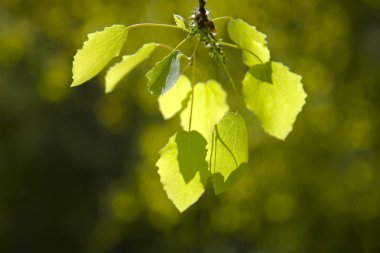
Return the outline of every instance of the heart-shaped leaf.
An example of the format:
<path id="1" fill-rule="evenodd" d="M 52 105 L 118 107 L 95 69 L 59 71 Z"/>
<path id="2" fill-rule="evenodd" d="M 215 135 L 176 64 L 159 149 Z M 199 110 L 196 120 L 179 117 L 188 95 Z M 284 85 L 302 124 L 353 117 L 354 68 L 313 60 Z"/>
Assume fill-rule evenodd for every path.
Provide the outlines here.
<path id="1" fill-rule="evenodd" d="M 190 132 L 180 131 L 170 138 L 168 143 L 160 152 L 160 158 L 156 164 L 159 169 L 158 172 L 165 190 L 169 198 L 181 213 L 197 201 L 204 192 L 207 181 L 210 175 L 207 169 L 206 155 L 207 153 L 206 147 L 207 143 L 205 139 L 198 133 L 194 131 Z"/>
<path id="2" fill-rule="evenodd" d="M 220 194 L 233 185 L 245 172 L 247 168 L 248 156 L 248 140 L 245 122 L 242 116 L 236 113 L 228 113 L 223 118 L 215 127 L 212 137 L 211 143 L 209 143 L 209 150 L 211 154 L 209 158 L 209 169 L 212 174 L 214 190 L 216 194 Z"/>
<path id="3" fill-rule="evenodd" d="M 265 131 L 269 134 L 279 139 L 284 140 L 291 131 L 297 116 L 302 109 L 307 96 L 303 89 L 300 76 L 289 71 L 288 67 L 276 62 L 269 62 L 265 64 L 254 65 L 247 73 L 243 81 L 243 91 L 246 105 L 259 119 Z"/>

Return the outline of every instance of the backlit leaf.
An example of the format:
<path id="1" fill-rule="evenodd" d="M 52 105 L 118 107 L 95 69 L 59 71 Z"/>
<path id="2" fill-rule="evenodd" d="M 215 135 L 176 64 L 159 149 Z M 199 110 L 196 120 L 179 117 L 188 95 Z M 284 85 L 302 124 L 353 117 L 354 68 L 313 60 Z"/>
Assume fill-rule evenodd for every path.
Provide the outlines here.
<path id="1" fill-rule="evenodd" d="M 159 62 L 147 73 L 148 83 L 149 90 L 156 95 L 162 95 L 171 89 L 176 82 L 177 82 L 180 75 L 180 65 L 179 61 L 180 51 L 174 51 Z"/>
<path id="2" fill-rule="evenodd" d="M 103 31 L 94 33 L 88 35 L 88 40 L 84 44 L 83 48 L 78 51 L 74 58 L 72 71 L 73 73 L 73 80 L 72 87 L 80 85 L 89 80 L 99 73 L 114 57 L 118 56 L 126 40 L 128 31 L 124 25 L 114 25 L 111 27 L 105 28 Z"/>
<path id="3" fill-rule="evenodd" d="M 199 83 L 195 86 L 194 95 L 194 101 L 192 121 L 192 125 L 191 129 L 197 131 L 202 134 L 205 139 L 209 139 L 209 137 L 213 129 L 214 125 L 218 123 L 229 110 L 228 105 L 226 101 L 227 96 L 226 93 L 218 82 L 212 80 L 205 83 Z M 188 129 L 189 125 L 189 121 L 191 108 L 191 99 L 190 99 L 186 108 L 181 114 L 181 124 L 184 129 Z"/>
<path id="4" fill-rule="evenodd" d="M 246 50 L 243 50 L 244 59 L 244 63 L 249 66 L 252 66 L 256 64 L 260 64 L 268 62 L 270 59 L 270 54 L 269 50 L 267 46 L 266 35 L 260 32 L 253 26 L 251 26 L 241 19 L 231 20 L 228 27 L 228 32 L 231 39 L 233 41 L 240 47 Z"/>
<path id="5" fill-rule="evenodd" d="M 150 43 L 145 45 L 133 55 L 127 55 L 123 57 L 122 61 L 116 64 L 109 69 L 107 73 L 105 78 L 106 82 L 106 93 L 112 92 L 120 81 L 123 78 L 132 70 L 143 61 L 147 59 L 156 48 L 156 43 Z"/>
<path id="6" fill-rule="evenodd" d="M 248 140 L 245 122 L 241 115 L 234 113 L 228 113 L 215 127 L 212 137 L 212 140 L 209 146 L 209 150 L 211 154 L 209 158 L 209 165 L 212 175 L 214 190 L 217 195 L 223 192 L 235 183 L 245 172 L 247 168 L 248 156 Z"/>
<path id="7" fill-rule="evenodd" d="M 243 83 L 243 90 L 246 106 L 257 115 L 265 131 L 269 134 L 282 140 L 284 140 L 291 131 L 297 116 L 302 109 L 307 96 L 303 89 L 300 76 L 289 71 L 288 67 L 276 62 L 267 62 L 269 63 L 252 66 L 245 76 Z"/>
<path id="8" fill-rule="evenodd" d="M 189 24 L 187 20 L 181 16 L 179 15 L 174 14 L 174 19 L 176 23 L 176 25 L 186 31 L 187 31 L 191 30 L 189 28 Z"/>
<path id="9" fill-rule="evenodd" d="M 165 119 L 169 119 L 178 113 L 187 104 L 183 104 L 188 100 L 185 100 L 189 97 L 191 90 L 191 82 L 186 76 L 182 75 L 172 89 L 163 95 L 158 98 L 159 106 L 160 110 L 162 114 Z"/>
<path id="10" fill-rule="evenodd" d="M 200 134 L 194 131 L 190 132 L 180 131 L 170 138 L 168 143 L 160 152 L 160 157 L 157 163 L 158 171 L 161 181 L 168 196 L 180 212 L 182 212 L 197 201 L 204 192 L 207 181 L 210 175 L 207 169 L 206 155 L 207 151 L 206 148 L 207 142 Z"/>

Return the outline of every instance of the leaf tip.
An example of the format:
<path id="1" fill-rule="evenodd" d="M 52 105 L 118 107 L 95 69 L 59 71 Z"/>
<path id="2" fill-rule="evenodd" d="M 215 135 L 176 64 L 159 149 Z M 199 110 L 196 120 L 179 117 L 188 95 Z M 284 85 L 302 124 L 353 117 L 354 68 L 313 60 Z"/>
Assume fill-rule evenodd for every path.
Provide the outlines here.
<path id="1" fill-rule="evenodd" d="M 111 89 L 106 86 L 105 89 L 105 94 L 108 94 L 112 93 L 113 89 Z"/>
<path id="2" fill-rule="evenodd" d="M 74 79 L 70 86 L 72 88 L 76 87 L 81 85 L 82 83 L 77 81 L 77 80 Z"/>

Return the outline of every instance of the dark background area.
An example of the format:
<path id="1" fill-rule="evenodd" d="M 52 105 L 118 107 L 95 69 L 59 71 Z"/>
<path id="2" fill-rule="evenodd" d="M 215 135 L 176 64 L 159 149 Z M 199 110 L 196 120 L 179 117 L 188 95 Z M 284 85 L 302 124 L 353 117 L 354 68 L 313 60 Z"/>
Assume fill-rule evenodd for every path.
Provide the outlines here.
<path id="1" fill-rule="evenodd" d="M 103 75 L 75 89 L 69 88 L 71 81 L 71 63 L 76 51 L 86 39 L 87 34 L 117 23 L 128 25 L 141 22 L 173 23 L 172 13 L 187 17 L 197 4 L 195 0 L 176 1 L 86 0 L 1 0 L 0 5 L 0 252 L 12 253 L 91 252 L 202 252 L 206 253 L 361 252 L 380 252 L 380 148 L 379 144 L 380 68 L 380 2 L 376 0 L 259 0 L 222 1 L 209 0 L 207 6 L 215 17 L 227 15 L 245 20 L 267 35 L 272 58 L 285 64 L 304 77 L 303 82 L 308 95 L 307 103 L 294 126 L 294 130 L 284 143 L 265 134 L 254 116 L 247 113 L 250 153 L 249 173 L 227 192 L 216 197 L 210 186 L 201 200 L 181 215 L 166 196 L 160 183 L 155 164 L 160 149 L 179 127 L 178 119 L 164 122 L 158 111 L 157 99 L 147 91 L 145 74 L 166 51 L 160 51 L 125 79 L 114 93 L 105 96 Z M 176 45 L 184 36 L 183 32 L 164 29 L 141 28 L 130 33 L 124 53 L 132 53 L 143 43 L 154 41 Z M 205 50 L 198 63 L 203 75 L 198 80 L 217 79 L 227 90 L 231 89 L 224 74 L 209 58 Z M 228 64 L 236 81 L 240 83 L 246 70 L 238 51 L 227 49 Z M 218 35 L 227 38 L 225 21 L 217 21 Z"/>

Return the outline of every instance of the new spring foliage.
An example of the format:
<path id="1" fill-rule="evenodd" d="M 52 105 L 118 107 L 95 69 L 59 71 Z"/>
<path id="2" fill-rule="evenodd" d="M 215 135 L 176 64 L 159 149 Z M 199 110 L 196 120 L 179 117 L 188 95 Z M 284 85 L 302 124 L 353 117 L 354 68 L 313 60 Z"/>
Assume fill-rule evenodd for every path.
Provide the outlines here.
<path id="1" fill-rule="evenodd" d="M 191 83 L 190 79 L 181 73 L 180 57 L 184 54 L 177 48 L 157 62 L 147 74 L 147 90 L 158 96 L 159 108 L 164 118 L 168 119 L 180 115 L 182 129 L 173 135 L 159 152 L 160 158 L 156 164 L 164 188 L 169 198 L 181 212 L 196 202 L 204 193 L 208 180 L 211 180 L 216 194 L 220 194 L 236 183 L 248 168 L 248 140 L 247 129 L 244 118 L 237 112 L 231 112 L 227 103 L 227 94 L 221 84 L 214 80 L 198 83 Z M 231 19 L 228 26 L 228 33 L 236 48 L 241 49 L 244 63 L 248 68 L 242 84 L 242 93 L 246 107 L 258 117 L 264 130 L 272 136 L 284 140 L 292 130 L 295 121 L 305 102 L 306 94 L 303 89 L 300 76 L 290 71 L 288 67 L 271 59 L 265 35 L 241 19 Z M 127 39 L 129 27 L 122 25 L 115 25 L 98 32 L 89 34 L 88 39 L 74 57 L 73 68 L 73 86 L 81 85 L 95 76 L 107 66 L 111 60 L 119 55 Z M 150 57 L 159 45 L 152 42 L 143 45 L 135 54 L 123 56 L 120 61 L 108 69 L 105 80 L 106 93 L 112 92 L 123 78 L 146 59 Z M 200 33 L 185 19 L 178 15 L 174 15 L 176 26 L 188 33 L 187 36 L 199 36 L 205 32 Z M 212 42 L 219 47 L 219 39 Z"/>

